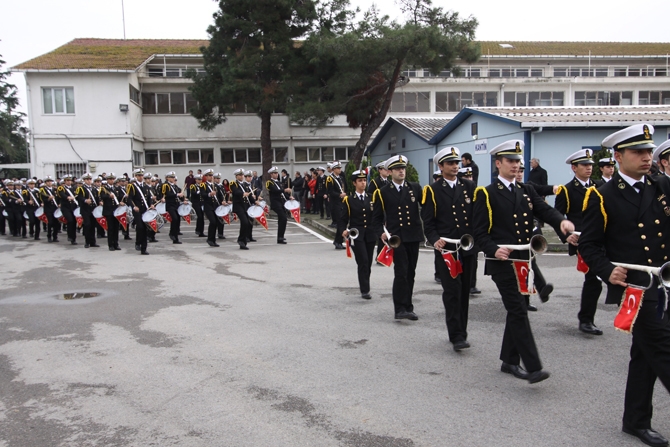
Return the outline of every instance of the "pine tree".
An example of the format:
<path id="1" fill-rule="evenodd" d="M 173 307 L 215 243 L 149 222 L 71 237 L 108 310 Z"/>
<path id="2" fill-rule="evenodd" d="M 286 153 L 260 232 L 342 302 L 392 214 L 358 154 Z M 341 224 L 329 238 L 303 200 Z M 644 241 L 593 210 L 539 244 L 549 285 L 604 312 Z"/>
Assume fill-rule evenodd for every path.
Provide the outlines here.
<path id="1" fill-rule="evenodd" d="M 26 137 L 27 130 L 23 125 L 25 114 L 16 110 L 19 104 L 17 87 L 7 81 L 10 73 L 2 70 L 5 63 L 0 57 L 0 164 L 19 163 L 23 163 L 27 162 L 27 155 L 28 145 Z M 14 170 L 7 170 L 6 174 L 10 176 L 15 176 L 20 175 Z"/>

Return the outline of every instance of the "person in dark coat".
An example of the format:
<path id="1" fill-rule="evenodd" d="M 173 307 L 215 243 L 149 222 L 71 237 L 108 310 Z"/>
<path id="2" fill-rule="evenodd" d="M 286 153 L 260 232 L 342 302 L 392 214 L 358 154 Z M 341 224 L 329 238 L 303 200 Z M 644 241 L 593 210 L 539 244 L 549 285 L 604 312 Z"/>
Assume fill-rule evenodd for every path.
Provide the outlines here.
<path id="1" fill-rule="evenodd" d="M 476 187 L 478 183 L 479 170 L 478 165 L 473 161 L 471 153 L 467 153 L 462 154 L 461 158 L 462 162 L 462 167 L 464 168 L 469 167 L 472 171 L 472 177 Z"/>
<path id="2" fill-rule="evenodd" d="M 531 183 L 542 186 L 548 185 L 548 175 L 546 170 L 540 166 L 540 160 L 537 158 L 532 158 L 530 162 L 531 168 L 528 177 L 528 182 Z"/>

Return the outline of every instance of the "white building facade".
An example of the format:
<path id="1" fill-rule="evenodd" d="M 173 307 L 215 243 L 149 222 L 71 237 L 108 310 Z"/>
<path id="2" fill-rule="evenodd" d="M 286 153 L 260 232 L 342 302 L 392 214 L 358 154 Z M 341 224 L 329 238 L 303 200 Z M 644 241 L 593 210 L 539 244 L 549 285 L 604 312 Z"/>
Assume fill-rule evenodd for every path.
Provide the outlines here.
<path id="1" fill-rule="evenodd" d="M 190 81 L 184 77 L 186 69 L 203 67 L 199 48 L 208 41 L 76 39 L 58 49 L 13 68 L 24 73 L 28 90 L 28 109 L 31 146 L 31 176 L 113 172 L 118 176 L 140 166 L 161 176 L 174 170 L 182 180 L 189 170 L 212 168 L 231 179 L 233 169 L 242 168 L 260 171 L 262 164 L 260 146 L 260 118 L 242 108 L 212 132 L 201 130 L 188 110 L 194 103 L 188 91 Z M 462 67 L 460 75 L 446 71 L 435 77 L 421 68 L 408 69 L 405 73 L 411 81 L 395 93 L 390 116 L 416 118 L 452 118 L 465 107 L 608 106 L 670 104 L 669 44 L 598 43 L 482 42 L 482 57 L 476 65 Z M 272 119 L 273 164 L 292 172 L 303 172 L 333 160 L 348 161 L 360 131 L 348 127 L 343 116 L 321 130 L 295 125 L 284 114 L 275 114 Z"/>

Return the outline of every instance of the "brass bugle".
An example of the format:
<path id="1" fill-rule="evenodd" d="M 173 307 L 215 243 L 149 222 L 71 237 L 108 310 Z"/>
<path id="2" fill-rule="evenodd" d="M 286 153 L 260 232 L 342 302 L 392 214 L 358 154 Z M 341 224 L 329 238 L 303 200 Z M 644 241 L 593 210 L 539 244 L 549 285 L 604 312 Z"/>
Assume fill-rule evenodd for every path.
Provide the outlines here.
<path id="1" fill-rule="evenodd" d="M 353 240 L 357 238 L 359 235 L 359 230 L 358 230 L 355 228 L 351 228 L 347 231 L 349 232 L 349 236 L 348 237 Z"/>
<path id="2" fill-rule="evenodd" d="M 530 244 L 518 245 L 499 245 L 500 248 L 506 248 L 512 250 L 530 250 L 534 254 L 542 254 L 546 252 L 548 247 L 547 241 L 543 236 L 538 234 L 533 236 L 530 240 Z"/>
<path id="3" fill-rule="evenodd" d="M 459 239 L 454 239 L 442 237 L 440 239 L 445 241 L 449 243 L 455 244 L 457 249 L 461 248 L 463 251 L 467 251 L 471 250 L 474 246 L 474 239 L 470 234 L 465 234 Z"/>
<path id="4" fill-rule="evenodd" d="M 653 267 L 641 265 L 612 262 L 613 265 L 627 269 L 639 271 L 648 273 L 650 277 L 650 282 L 648 286 L 644 287 L 647 291 L 653 284 L 653 276 L 657 276 L 659 280 L 664 287 L 670 287 L 670 262 L 667 262 L 660 267 Z"/>
<path id="5" fill-rule="evenodd" d="M 385 242 L 389 247 L 394 249 L 399 247 L 401 244 L 401 240 L 399 236 L 395 235 L 391 235 L 388 231 L 384 225 L 383 230 L 387 237 L 387 241 Z"/>

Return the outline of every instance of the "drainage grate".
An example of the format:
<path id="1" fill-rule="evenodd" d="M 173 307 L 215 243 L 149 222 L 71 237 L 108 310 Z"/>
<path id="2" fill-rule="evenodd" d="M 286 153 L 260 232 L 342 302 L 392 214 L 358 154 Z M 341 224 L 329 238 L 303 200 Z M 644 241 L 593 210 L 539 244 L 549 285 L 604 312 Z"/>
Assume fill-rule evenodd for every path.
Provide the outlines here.
<path id="1" fill-rule="evenodd" d="M 100 293 L 90 292 L 76 292 L 74 293 L 68 293 L 57 295 L 57 298 L 63 300 L 70 300 L 90 298 L 96 297 L 100 295 Z"/>

